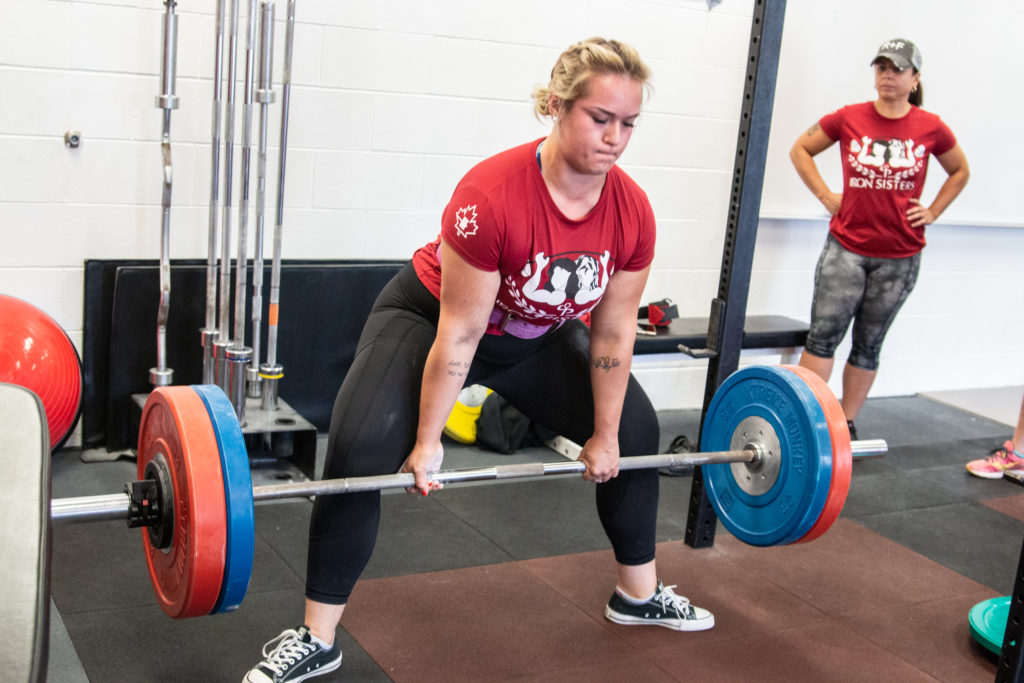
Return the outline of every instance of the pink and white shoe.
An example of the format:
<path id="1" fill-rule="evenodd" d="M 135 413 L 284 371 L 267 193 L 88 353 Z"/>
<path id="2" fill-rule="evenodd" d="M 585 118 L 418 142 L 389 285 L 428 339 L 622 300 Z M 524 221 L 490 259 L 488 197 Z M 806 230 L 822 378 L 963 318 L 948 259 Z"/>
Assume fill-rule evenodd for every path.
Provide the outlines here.
<path id="1" fill-rule="evenodd" d="M 1017 454 L 1011 441 L 1007 441 L 1001 448 L 994 449 L 988 457 L 969 462 L 966 466 L 967 471 L 976 476 L 991 479 L 1002 478 L 1004 472 L 1011 470 L 1024 470 L 1024 458 Z"/>

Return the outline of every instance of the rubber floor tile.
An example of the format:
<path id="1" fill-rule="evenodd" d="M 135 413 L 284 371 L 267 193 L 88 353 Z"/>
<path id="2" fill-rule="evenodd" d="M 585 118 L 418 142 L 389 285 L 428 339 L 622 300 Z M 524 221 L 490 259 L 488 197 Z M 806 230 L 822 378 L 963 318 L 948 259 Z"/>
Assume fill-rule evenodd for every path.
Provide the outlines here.
<path id="1" fill-rule="evenodd" d="M 303 599 L 301 590 L 267 592 L 249 595 L 238 611 L 211 617 L 182 620 L 170 620 L 155 606 L 120 609 L 115 612 L 95 611 L 65 616 L 65 622 L 90 681 L 108 683 L 181 683 L 185 681 L 222 682 L 237 682 L 262 658 L 261 647 L 284 629 L 298 625 L 302 621 Z M 339 629 L 338 636 L 344 655 L 342 669 L 336 674 L 317 681 L 357 680 L 372 683 L 387 681 L 388 677 L 345 631 Z"/>
<path id="2" fill-rule="evenodd" d="M 374 552 L 362 578 L 378 578 L 397 575 L 437 571 L 504 562 L 513 559 L 489 538 L 476 529 L 471 515 L 463 517 L 452 513 L 444 504 L 445 499 L 458 494 L 454 487 L 425 496 L 402 493 L 383 496 L 381 523 Z"/>
<path id="3" fill-rule="evenodd" d="M 979 592 L 973 592 L 960 596 L 945 597 L 933 601 L 862 613 L 845 618 L 842 624 L 943 682 L 993 681 L 996 673 L 996 656 L 978 656 L 978 645 L 970 634 L 968 615 L 970 608 L 980 602 L 996 595 L 988 589 Z"/>
<path id="4" fill-rule="evenodd" d="M 907 662 L 835 621 L 828 621 L 793 628 L 769 630 L 741 640 L 730 639 L 701 644 L 691 644 L 649 655 L 649 661 L 683 681 L 699 681 L 703 683 L 733 683 L 741 681 L 759 682 L 816 683 L 839 681 L 846 683 L 873 683 L 896 681 L 901 683 L 934 682 L 934 678 Z"/>
<path id="5" fill-rule="evenodd" d="M 511 559 L 519 559 L 582 552 L 610 547 L 599 520 L 596 509 L 594 485 L 580 480 L 578 474 L 567 477 L 554 477 L 516 484 L 499 483 L 484 487 L 452 487 L 436 494 L 438 501 L 455 515 L 465 520 L 482 535 L 489 539 Z"/>
<path id="6" fill-rule="evenodd" d="M 360 582 L 350 601 L 342 622 L 347 630 L 394 681 L 471 681 L 506 680 L 527 676 L 539 676 L 574 668 L 611 666 L 631 654 L 630 648 L 600 624 L 598 614 L 583 612 L 516 562 L 497 565 Z"/>
<path id="7" fill-rule="evenodd" d="M 1002 514 L 983 504 L 972 502 L 955 505 L 939 506 L 860 518 L 859 523 L 909 550 L 925 555 L 936 562 L 999 592 L 1008 593 L 1012 590 L 1013 581 L 1019 562 L 1021 540 L 1024 536 L 1024 522 Z"/>
<path id="8" fill-rule="evenodd" d="M 1024 493 L 1017 494 L 983 500 L 982 504 L 1005 515 L 1019 520 L 1024 521 Z"/>
<path id="9" fill-rule="evenodd" d="M 859 437 L 863 439 L 878 438 L 886 439 L 890 447 L 919 443 L 946 443 L 962 439 L 991 438 L 1007 432 L 1006 426 L 994 421 L 979 417 L 966 412 L 920 396 L 882 397 L 867 401 L 856 419 Z"/>
<path id="10" fill-rule="evenodd" d="M 856 522 L 840 519 L 821 537 L 812 542 L 765 548 L 750 547 L 729 536 L 719 539 L 715 547 L 732 560 L 825 613 L 835 617 L 904 605 L 908 605 L 984 589 L 981 585 L 912 550 L 867 529 Z"/>
<path id="11" fill-rule="evenodd" d="M 615 587 L 615 563 L 611 552 L 600 552 L 525 561 L 523 565 L 584 611 L 601 620 L 605 628 L 639 651 L 645 652 L 674 647 L 689 643 L 749 637 L 761 631 L 818 622 L 827 618 L 823 613 L 804 602 L 796 595 L 780 588 L 730 559 L 715 548 L 695 549 L 677 541 L 658 544 L 656 562 L 660 579 L 667 585 L 675 585 L 674 592 L 691 600 L 693 604 L 709 610 L 715 615 L 716 627 L 707 631 L 681 633 L 662 627 L 623 626 L 603 619 L 603 610 Z"/>
<path id="12" fill-rule="evenodd" d="M 668 673 L 653 663 L 645 656 L 622 656 L 612 663 L 594 664 L 545 672 L 540 674 L 517 677 L 509 680 L 519 683 L 557 683 L 571 681 L 584 681 L 588 683 L 620 683 L 629 682 L 658 683 L 671 683 L 682 679 Z"/>
<path id="13" fill-rule="evenodd" d="M 885 463 L 880 470 L 876 463 L 854 463 L 851 485 L 841 516 L 856 519 L 869 515 L 919 508 L 926 508 L 934 505 L 961 502 L 969 499 L 967 495 L 939 485 L 917 472 L 898 470 Z M 873 465 L 870 472 L 861 465 Z M 956 479 L 962 479 L 959 470 L 955 474 Z M 897 458 L 897 454 L 890 454 L 886 458 Z"/>
<path id="14" fill-rule="evenodd" d="M 150 606 L 155 604 L 142 538 L 143 531 L 127 528 L 124 522 L 110 521 L 92 524 L 77 524 L 53 527 L 53 545 L 51 567 L 51 595 L 61 614 L 67 617 L 70 613 L 99 609 L 114 609 L 124 607 Z"/>

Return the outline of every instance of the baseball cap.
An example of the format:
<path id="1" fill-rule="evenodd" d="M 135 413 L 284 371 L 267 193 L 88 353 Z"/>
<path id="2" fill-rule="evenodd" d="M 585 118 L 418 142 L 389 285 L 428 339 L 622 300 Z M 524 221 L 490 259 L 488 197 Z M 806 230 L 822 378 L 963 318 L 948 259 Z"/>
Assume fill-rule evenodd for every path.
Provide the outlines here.
<path id="1" fill-rule="evenodd" d="M 890 59 L 901 71 L 911 66 L 916 70 L 920 72 L 922 61 L 921 52 L 913 42 L 899 37 L 885 42 L 879 48 L 876 57 L 871 61 L 872 66 L 881 58 Z"/>

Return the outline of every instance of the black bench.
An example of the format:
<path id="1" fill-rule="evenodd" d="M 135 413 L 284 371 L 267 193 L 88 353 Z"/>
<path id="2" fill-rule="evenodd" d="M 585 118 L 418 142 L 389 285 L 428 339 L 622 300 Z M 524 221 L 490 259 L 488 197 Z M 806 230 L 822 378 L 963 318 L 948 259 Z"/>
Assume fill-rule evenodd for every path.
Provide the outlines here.
<path id="1" fill-rule="evenodd" d="M 754 315 L 746 317 L 742 341 L 742 349 L 786 348 L 804 346 L 808 331 L 808 324 L 788 317 L 775 315 Z M 675 318 L 668 327 L 655 328 L 655 336 L 638 335 L 634 347 L 634 354 L 680 353 L 680 345 L 695 350 L 707 347 L 709 318 Z"/>

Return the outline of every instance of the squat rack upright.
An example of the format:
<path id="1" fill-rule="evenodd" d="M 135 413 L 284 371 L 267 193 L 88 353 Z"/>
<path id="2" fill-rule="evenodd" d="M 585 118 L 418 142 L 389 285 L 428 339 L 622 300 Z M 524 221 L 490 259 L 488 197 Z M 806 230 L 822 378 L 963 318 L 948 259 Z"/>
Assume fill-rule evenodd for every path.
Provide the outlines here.
<path id="1" fill-rule="evenodd" d="M 709 358 L 704 401 L 701 416 L 701 428 L 712 398 L 719 387 L 738 367 L 744 332 L 748 293 L 757 231 L 785 10 L 786 0 L 757 0 L 753 12 L 730 201 L 717 298 L 712 300 L 707 338 L 707 348 L 691 355 Z M 706 493 L 700 466 L 694 469 L 685 539 L 688 545 L 697 548 L 713 546 L 717 518 Z"/>

